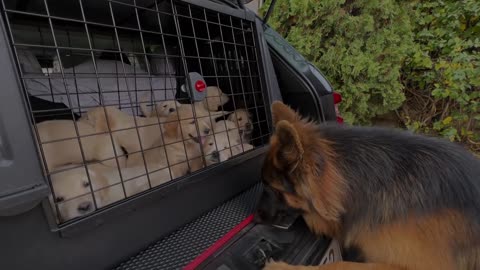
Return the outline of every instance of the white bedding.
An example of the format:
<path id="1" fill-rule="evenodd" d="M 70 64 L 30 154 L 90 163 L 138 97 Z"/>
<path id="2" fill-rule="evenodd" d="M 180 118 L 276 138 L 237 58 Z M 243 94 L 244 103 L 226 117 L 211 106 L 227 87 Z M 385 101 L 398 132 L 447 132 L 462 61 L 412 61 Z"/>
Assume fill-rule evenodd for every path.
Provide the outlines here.
<path id="1" fill-rule="evenodd" d="M 104 105 L 115 105 L 128 108 L 138 105 L 138 101 L 147 100 L 151 97 L 151 91 L 153 88 L 154 99 L 158 101 L 169 99 L 174 99 L 176 88 L 176 82 L 174 74 L 174 68 L 171 62 L 167 69 L 166 60 L 162 59 L 156 62 L 157 67 L 164 67 L 161 73 L 166 75 L 149 78 L 146 72 L 127 64 L 122 65 L 122 62 L 111 60 L 96 60 L 98 76 L 97 80 L 93 65 L 93 61 L 87 61 L 76 66 L 64 70 L 65 80 L 60 73 L 54 73 L 49 76 L 41 77 L 41 70 L 36 72 L 39 66 L 34 54 L 24 53 L 19 56 L 25 73 L 24 76 L 27 77 L 31 74 L 35 73 L 34 78 L 28 79 L 24 79 L 25 86 L 29 94 L 43 99 L 55 102 L 61 102 L 76 111 L 80 108 L 84 111 L 88 108 L 100 105 L 101 101 L 99 87 L 100 86 Z M 70 95 L 70 102 L 68 99 L 67 90 Z M 125 111 L 133 111 L 129 109 Z"/>

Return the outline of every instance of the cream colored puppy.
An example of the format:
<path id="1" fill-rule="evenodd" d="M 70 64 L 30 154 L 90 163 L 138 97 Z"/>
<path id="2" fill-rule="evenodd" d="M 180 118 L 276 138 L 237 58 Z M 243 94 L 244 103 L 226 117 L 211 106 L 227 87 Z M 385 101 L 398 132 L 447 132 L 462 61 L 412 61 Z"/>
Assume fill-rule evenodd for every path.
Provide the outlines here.
<path id="1" fill-rule="evenodd" d="M 46 162 L 46 166 L 50 172 L 63 165 L 75 163 L 81 163 L 89 161 L 101 161 L 111 159 L 103 163 L 110 166 L 118 165 L 113 157 L 118 156 L 118 161 L 121 167 L 125 164 L 125 157 L 122 157 L 123 152 L 117 141 L 111 139 L 110 134 L 99 134 L 93 126 L 85 122 L 81 121 L 74 122 L 69 120 L 51 120 L 37 124 L 37 128 L 41 145 Z M 78 135 L 75 128 L 75 123 L 78 129 Z M 81 146 L 79 142 L 78 136 L 81 136 L 80 140 Z M 83 149 L 84 159 L 82 156 Z"/>
<path id="2" fill-rule="evenodd" d="M 140 106 L 142 112 L 145 117 L 167 117 L 171 114 L 175 113 L 178 110 L 176 109 L 182 105 L 177 101 L 175 100 L 167 100 L 165 101 L 161 101 L 155 104 L 152 109 L 149 110 L 146 103 L 142 103 Z"/>
<path id="3" fill-rule="evenodd" d="M 201 102 L 197 102 L 192 105 L 187 104 L 189 105 L 184 104 L 182 110 L 182 114 L 187 118 L 195 117 L 198 121 L 209 122 L 210 126 L 214 126 L 216 121 L 215 120 L 215 119 L 229 114 L 232 112 L 224 111 L 208 111 Z"/>
<path id="4" fill-rule="evenodd" d="M 249 143 L 251 139 L 251 135 L 253 131 L 252 117 L 250 113 L 245 109 L 238 109 L 233 112 L 233 113 L 229 115 L 228 120 L 234 122 L 237 126 L 241 135 L 243 144 L 244 143 Z"/>
<path id="5" fill-rule="evenodd" d="M 214 135 L 208 136 L 208 139 L 203 148 L 206 161 L 207 165 L 210 165 L 214 163 L 222 162 L 226 160 L 232 156 L 232 147 L 240 145 L 241 141 L 239 131 L 239 130 L 234 122 L 226 120 L 218 121 L 214 126 Z"/>
<path id="6" fill-rule="evenodd" d="M 175 177 L 179 177 L 195 171 L 203 167 L 202 147 L 205 142 L 207 136 L 211 133 L 212 127 L 210 117 L 199 117 L 198 113 L 194 118 L 193 109 L 191 105 L 182 105 L 179 109 L 177 115 L 171 115 L 164 124 L 165 130 L 164 134 L 165 148 L 168 162 Z"/>
<path id="7" fill-rule="evenodd" d="M 215 86 L 208 86 L 206 90 L 206 96 L 204 100 L 199 103 L 203 103 L 203 107 L 209 111 L 218 111 L 219 107 L 222 106 L 227 103 L 230 99 L 227 95 L 223 93 L 219 87 Z"/>
<path id="8" fill-rule="evenodd" d="M 156 172 L 151 174 L 147 177 L 144 165 L 120 169 L 107 166 L 97 163 L 97 164 L 87 164 L 88 172 L 84 166 L 72 165 L 62 167 L 62 171 L 51 175 L 50 178 L 53 190 L 50 200 L 56 204 L 58 208 L 57 217 L 60 221 L 64 221 L 88 214 L 96 210 L 125 198 L 146 190 L 151 186 L 153 187 L 169 180 L 171 177 L 163 172 Z M 94 195 L 92 197 L 92 190 Z"/>
<path id="9" fill-rule="evenodd" d="M 129 154 L 137 152 L 143 149 L 147 149 L 153 147 L 163 145 L 162 134 L 162 122 L 166 120 L 166 118 L 148 117 L 138 117 L 132 116 L 112 106 L 105 107 L 97 107 L 89 110 L 85 118 L 81 118 L 81 121 L 87 121 L 94 126 L 97 131 L 102 132 L 112 132 L 112 135 L 121 147 L 123 147 Z"/>
<path id="10" fill-rule="evenodd" d="M 88 175 L 86 167 L 75 164 L 61 167 L 62 171 L 57 173 L 51 174 L 50 178 L 53 190 L 50 201 L 58 206 L 54 207 L 58 220 L 62 222 L 81 216 L 88 214 L 96 210 L 95 205 L 99 208 L 103 206 L 104 199 L 108 200 L 119 195 L 109 189 L 99 189 L 109 185 L 109 179 L 105 177 L 100 173 L 93 169 L 88 168 Z M 92 195 L 92 190 L 95 191 L 95 203 Z M 113 170 L 118 170 L 117 168 L 111 167 L 107 167 Z M 115 184 L 116 179 L 112 180 Z M 58 212 L 56 211 L 58 207 Z"/>
<path id="11" fill-rule="evenodd" d="M 163 138 L 165 143 L 165 147 L 156 147 L 143 153 L 139 153 L 128 158 L 128 166 L 136 165 L 146 163 L 149 171 L 150 172 L 159 170 L 160 174 L 166 175 L 165 167 L 170 166 L 172 178 L 180 177 L 204 167 L 200 147 L 205 143 L 206 137 L 212 130 L 211 126 L 212 120 L 208 111 L 204 108 L 197 105 L 184 104 L 174 113 L 165 120 Z M 224 115 L 226 112 L 218 112 L 214 115 Z"/>
<path id="12" fill-rule="evenodd" d="M 206 145 L 208 145 L 204 151 L 207 166 L 227 160 L 247 151 L 254 149 L 254 146 L 250 144 L 239 144 L 235 145 L 230 148 L 224 148 L 223 150 L 216 150 L 216 148 L 221 149 L 222 143 L 216 145 L 213 139 L 209 139 Z M 216 138 L 219 137 L 215 134 Z M 219 136 L 224 136 L 223 134 Z M 225 144 L 222 145 L 225 147 Z M 221 143 L 221 138 L 220 141 Z"/>
<path id="13" fill-rule="evenodd" d="M 136 153 L 130 156 L 127 161 L 127 168 L 141 168 L 140 170 L 144 175 L 148 170 L 149 178 L 152 187 L 154 187 L 167 182 L 175 177 L 168 166 L 166 150 L 164 146 L 161 146 L 146 150 L 142 153 Z M 145 164 L 147 168 L 145 171 Z"/>

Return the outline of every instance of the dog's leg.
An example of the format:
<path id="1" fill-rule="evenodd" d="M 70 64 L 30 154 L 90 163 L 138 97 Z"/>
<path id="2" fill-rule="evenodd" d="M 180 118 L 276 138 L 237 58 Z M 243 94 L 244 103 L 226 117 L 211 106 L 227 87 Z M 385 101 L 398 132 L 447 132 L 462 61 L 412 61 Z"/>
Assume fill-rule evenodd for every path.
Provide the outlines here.
<path id="1" fill-rule="evenodd" d="M 393 265 L 386 264 L 370 263 L 365 263 L 343 262 L 338 262 L 324 265 L 320 266 L 301 266 L 289 265 L 285 263 L 281 262 L 271 262 L 266 264 L 266 266 L 262 269 L 267 270 L 408 270 L 405 268 Z"/>

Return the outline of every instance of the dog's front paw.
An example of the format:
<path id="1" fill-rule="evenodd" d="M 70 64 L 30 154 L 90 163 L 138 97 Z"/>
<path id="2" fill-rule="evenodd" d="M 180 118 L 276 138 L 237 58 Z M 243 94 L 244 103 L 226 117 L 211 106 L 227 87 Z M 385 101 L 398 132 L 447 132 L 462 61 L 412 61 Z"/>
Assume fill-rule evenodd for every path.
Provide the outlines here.
<path id="1" fill-rule="evenodd" d="M 263 269 L 264 270 L 298 270 L 299 268 L 295 266 L 286 264 L 287 263 L 282 262 L 278 262 L 270 261 L 269 263 L 268 261 Z"/>

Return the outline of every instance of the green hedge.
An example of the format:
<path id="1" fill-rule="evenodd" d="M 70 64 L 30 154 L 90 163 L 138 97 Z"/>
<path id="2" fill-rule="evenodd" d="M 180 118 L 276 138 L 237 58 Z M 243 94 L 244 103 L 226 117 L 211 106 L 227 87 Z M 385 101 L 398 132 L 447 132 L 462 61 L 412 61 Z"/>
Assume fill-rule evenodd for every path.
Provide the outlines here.
<path id="1" fill-rule="evenodd" d="M 479 105 L 480 99 L 480 68 L 479 64 L 480 32 L 479 16 L 480 12 L 480 1 L 474 0 L 451 1 L 353 0 L 278 0 L 275 10 L 268 23 L 281 34 L 308 59 L 321 69 L 335 88 L 345 97 L 340 110 L 348 123 L 367 124 L 376 116 L 395 111 L 407 128 L 417 131 L 438 133 L 451 139 L 468 143 L 474 148 L 479 143 L 480 123 Z M 263 13 L 271 1 L 267 1 L 263 7 Z"/>
<path id="2" fill-rule="evenodd" d="M 408 99 L 403 108 L 402 115 L 407 126 L 411 129 L 426 132 L 438 133 L 452 140 L 465 142 L 471 146 L 473 150 L 480 151 L 480 1 L 474 0 L 462 1 L 417 1 L 410 3 L 411 21 L 415 22 L 413 30 L 415 35 L 414 39 L 417 49 L 409 55 L 402 72 L 402 78 L 406 87 Z"/>

